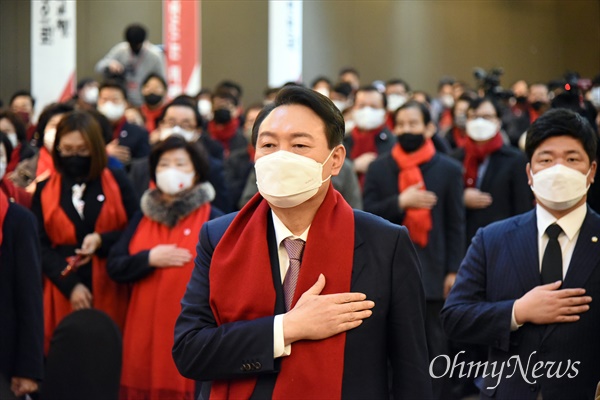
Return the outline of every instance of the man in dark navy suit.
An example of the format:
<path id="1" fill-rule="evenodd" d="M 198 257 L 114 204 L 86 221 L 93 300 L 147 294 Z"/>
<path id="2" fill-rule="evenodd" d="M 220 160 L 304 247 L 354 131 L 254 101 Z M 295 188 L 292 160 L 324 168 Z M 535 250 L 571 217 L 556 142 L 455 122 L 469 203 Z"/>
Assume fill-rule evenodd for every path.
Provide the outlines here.
<path id="1" fill-rule="evenodd" d="M 309 89 L 292 86 L 280 91 L 274 103 L 263 108 L 254 125 L 252 138 L 256 148 L 256 172 L 259 191 L 240 212 L 207 223 L 202 227 L 195 268 L 182 303 L 182 310 L 175 327 L 174 359 L 181 373 L 192 379 L 203 381 L 200 398 L 376 398 L 425 399 L 431 397 L 424 324 L 424 295 L 419 272 L 419 263 L 406 229 L 364 212 L 352 210 L 330 183 L 330 177 L 339 173 L 345 158 L 343 117 L 333 103 L 322 95 Z"/>
<path id="2" fill-rule="evenodd" d="M 557 108 L 548 112 L 535 121 L 528 130 L 525 149 L 529 160 L 526 169 L 528 180 L 537 202 L 535 210 L 490 225 L 477 232 L 461 266 L 454 286 L 442 311 L 442 317 L 446 331 L 452 339 L 488 346 L 487 370 L 480 370 L 476 380 L 482 398 L 547 400 L 592 399 L 600 376 L 600 308 L 595 304 L 600 298 L 600 216 L 586 205 L 586 193 L 594 178 L 597 166 L 595 161 L 597 138 L 588 122 L 577 113 Z"/>

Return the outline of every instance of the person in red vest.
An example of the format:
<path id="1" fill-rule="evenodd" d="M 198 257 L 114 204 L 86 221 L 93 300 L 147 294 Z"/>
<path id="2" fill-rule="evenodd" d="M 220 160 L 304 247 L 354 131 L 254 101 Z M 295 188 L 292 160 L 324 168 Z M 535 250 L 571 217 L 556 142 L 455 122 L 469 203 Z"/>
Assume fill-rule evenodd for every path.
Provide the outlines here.
<path id="1" fill-rule="evenodd" d="M 133 189 L 124 172 L 107 168 L 107 158 L 100 126 L 92 115 L 84 111 L 75 111 L 64 115 L 57 127 L 52 156 L 56 170 L 48 180 L 38 183 L 31 208 L 38 220 L 43 261 L 42 267 L 45 278 L 44 291 L 44 314 L 46 351 L 53 331 L 62 318 L 74 310 L 93 308 L 106 312 L 122 329 L 127 305 L 128 287 L 116 283 L 109 278 L 105 267 L 107 254 L 139 206 L 133 195 Z"/>
<path id="2" fill-rule="evenodd" d="M 193 257 L 198 236 L 203 223 L 223 214 L 220 210 L 210 205 L 216 191 L 208 181 L 208 158 L 202 147 L 197 143 L 187 141 L 181 137 L 173 135 L 153 147 L 149 160 L 152 181 L 156 183 L 156 187 L 145 192 L 141 201 L 141 212 L 133 217 L 123 235 L 111 251 L 107 266 L 108 274 L 119 283 L 131 283 L 132 292 L 125 324 L 121 389 L 121 399 L 160 398 L 192 399 L 195 388 L 194 381 L 182 377 L 176 369 L 171 353 L 173 342 L 173 328 L 180 309 L 180 302 L 194 266 Z M 147 331 L 150 320 L 153 328 Z"/>
<path id="3" fill-rule="evenodd" d="M 152 73 L 145 78 L 142 84 L 141 91 L 143 98 L 143 103 L 140 109 L 140 111 L 145 121 L 145 127 L 148 132 L 153 132 L 156 128 L 156 121 L 162 113 L 165 106 L 165 101 L 167 93 L 167 84 L 163 77 L 156 73 Z"/>

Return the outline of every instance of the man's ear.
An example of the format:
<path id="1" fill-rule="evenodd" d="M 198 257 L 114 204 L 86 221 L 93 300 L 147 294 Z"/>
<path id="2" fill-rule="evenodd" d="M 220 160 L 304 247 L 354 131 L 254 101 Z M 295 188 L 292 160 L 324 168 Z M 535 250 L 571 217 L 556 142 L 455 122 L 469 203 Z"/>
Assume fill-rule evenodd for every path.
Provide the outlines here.
<path id="1" fill-rule="evenodd" d="M 526 165 L 526 172 L 528 181 L 528 185 L 531 186 L 533 185 L 533 183 L 531 175 L 531 167 L 529 161 Z"/>
<path id="2" fill-rule="evenodd" d="M 424 134 L 425 138 L 428 139 L 432 138 L 435 135 L 436 131 L 436 127 L 434 123 L 430 121 L 426 126 Z"/>
<path id="3" fill-rule="evenodd" d="M 346 155 L 346 150 L 344 146 L 340 144 L 335 147 L 331 156 L 332 162 L 331 176 L 337 176 L 342 168 Z"/>
<path id="4" fill-rule="evenodd" d="M 587 180 L 588 178 L 588 185 L 594 183 L 595 177 L 597 170 L 597 163 L 598 162 L 594 161 L 591 163 L 590 170 Z"/>

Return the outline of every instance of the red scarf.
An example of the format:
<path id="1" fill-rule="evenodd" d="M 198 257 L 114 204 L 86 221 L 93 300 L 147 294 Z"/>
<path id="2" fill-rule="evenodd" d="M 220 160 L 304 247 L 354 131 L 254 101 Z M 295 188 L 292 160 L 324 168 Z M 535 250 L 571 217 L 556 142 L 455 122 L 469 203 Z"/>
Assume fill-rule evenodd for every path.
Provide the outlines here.
<path id="1" fill-rule="evenodd" d="M 11 202 L 14 202 L 27 208 L 31 209 L 32 195 L 24 190 L 24 189 L 17 186 L 9 179 L 2 179 L 0 182 L 0 192 L 3 192 Z"/>
<path id="2" fill-rule="evenodd" d="M 435 154 L 435 147 L 431 139 L 427 139 L 421 148 L 411 153 L 406 153 L 399 144 L 396 144 L 391 151 L 391 155 L 396 162 L 400 170 L 398 177 L 398 188 L 400 193 L 410 186 L 420 183 L 423 184 L 422 190 L 426 190 L 424 180 L 419 165 L 427 162 L 431 160 Z M 428 244 L 428 234 L 432 227 L 431 210 L 423 208 L 406 208 L 403 223 L 409 231 L 410 236 L 413 242 L 423 248 Z"/>
<path id="3" fill-rule="evenodd" d="M 41 147 L 39 151 L 39 155 L 38 160 L 36 172 L 36 177 L 39 176 L 45 172 L 49 170 L 52 175 L 55 171 L 53 160 L 51 155 L 49 151 L 45 147 Z"/>
<path id="4" fill-rule="evenodd" d="M 247 153 L 248 151 L 249 158 L 252 163 L 254 163 L 255 159 L 255 148 L 252 144 L 248 144 L 247 149 Z"/>
<path id="5" fill-rule="evenodd" d="M 465 130 L 455 126 L 452 129 L 452 136 L 454 140 L 455 146 L 457 148 L 464 148 L 466 144 L 467 140 L 467 136 Z"/>
<path id="6" fill-rule="evenodd" d="M 0 190 L 0 246 L 2 245 L 3 237 L 3 226 L 6 215 L 8 210 L 9 204 L 8 198 L 7 197 L 4 193 L 4 192 Z"/>
<path id="7" fill-rule="evenodd" d="M 140 108 L 140 113 L 144 116 L 145 120 L 145 127 L 148 132 L 153 132 L 156 128 L 156 119 L 161 116 L 162 112 L 165 107 L 166 106 L 162 105 L 155 109 L 151 109 L 144 103 Z"/>
<path id="8" fill-rule="evenodd" d="M 234 117 L 231 121 L 225 124 L 218 124 L 212 120 L 208 123 L 208 131 L 211 137 L 216 140 L 220 142 L 223 146 L 225 151 L 228 153 L 230 149 L 230 141 L 235 135 L 239 127 L 239 119 Z"/>
<path id="9" fill-rule="evenodd" d="M 73 223 L 60 206 L 62 174 L 53 174 L 41 192 L 41 203 L 45 230 L 53 246 L 70 245 L 77 245 L 76 231 Z M 92 281 L 93 307 L 107 313 L 117 324 L 122 330 L 127 307 L 128 293 L 127 286 L 118 284 L 110 279 L 106 271 L 106 259 L 95 256 L 92 259 Z M 105 169 L 102 173 L 100 178 L 105 199 L 95 225 L 95 232 L 102 233 L 124 229 L 127 223 L 127 216 L 122 201 L 120 189 L 113 175 L 109 170 Z M 45 342 L 47 352 L 52 333 L 60 321 L 72 311 L 71 303 L 50 280 L 45 280 L 44 287 L 44 308 Z"/>
<path id="10" fill-rule="evenodd" d="M 193 400 L 195 385 L 194 381 L 182 377 L 175 366 L 171 352 L 174 342 L 173 332 L 176 320 L 180 312 L 180 303 L 194 267 L 194 258 L 182 267 L 164 268 L 155 268 L 151 274 L 137 282 L 133 286 L 126 319 L 123 340 L 123 363 L 121 383 L 121 399 L 154 399 L 165 398 Z M 210 203 L 205 203 L 183 219 L 175 227 L 170 228 L 147 217 L 142 218 L 129 244 L 129 254 L 134 255 L 160 244 L 177 243 L 178 247 L 187 249 L 194 255 L 200 229 L 210 216 Z"/>
<path id="11" fill-rule="evenodd" d="M 463 166 L 465 171 L 464 178 L 465 187 L 470 188 L 476 186 L 477 180 L 478 169 L 482 162 L 491 154 L 500 149 L 503 145 L 502 137 L 499 132 L 493 138 L 486 142 L 480 144 L 474 141 L 468 137 L 465 146 L 465 157 L 463 162 Z"/>
<path id="12" fill-rule="evenodd" d="M 6 171 L 5 174 L 7 174 L 10 172 L 14 171 L 18 164 L 20 163 L 21 159 L 21 154 L 22 144 L 18 143 L 16 147 L 13 150 L 11 154 L 10 161 L 7 165 Z"/>
<path id="13" fill-rule="evenodd" d="M 276 298 L 275 287 L 282 284 L 272 280 L 272 268 L 267 240 L 267 220 L 270 207 L 258 193 L 248 203 L 235 218 L 221 239 L 214 252 L 209 273 L 210 285 L 210 305 L 218 325 L 241 320 L 250 320 L 273 315 Z M 346 292 L 350 290 L 353 261 L 354 237 L 354 216 L 352 210 L 342 197 L 330 184 L 327 194 L 315 216 L 308 235 L 297 285 L 292 306 L 297 302 L 298 298 L 316 282 L 320 273 L 325 275 L 327 284 L 322 294 Z M 300 341 L 293 344 L 292 355 L 283 358 L 273 394 L 273 399 L 284 399 L 292 397 L 306 399 L 341 398 L 345 342 L 345 332 L 327 339 L 316 341 Z M 250 397 L 256 384 L 256 376 L 245 379 L 212 382 L 211 399 L 246 399 Z M 335 236 L 336 246 L 330 245 Z"/>
<path id="14" fill-rule="evenodd" d="M 357 127 L 353 128 L 351 135 L 353 143 L 350 157 L 354 160 L 363 154 L 371 152 L 377 154 L 376 139 L 377 135 L 381 132 L 382 128 L 381 126 L 371 130 L 361 130 Z"/>
<path id="15" fill-rule="evenodd" d="M 113 140 L 118 139 L 119 139 L 121 131 L 122 131 L 125 124 L 127 122 L 125 117 L 123 116 L 121 119 L 117 121 L 113 129 Z"/>

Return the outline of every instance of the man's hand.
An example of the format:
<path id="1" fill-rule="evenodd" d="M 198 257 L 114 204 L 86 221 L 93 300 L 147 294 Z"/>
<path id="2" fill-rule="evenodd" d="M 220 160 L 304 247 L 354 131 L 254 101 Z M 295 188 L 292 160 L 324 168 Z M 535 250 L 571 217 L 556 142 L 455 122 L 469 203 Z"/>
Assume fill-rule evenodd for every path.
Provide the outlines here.
<path id="1" fill-rule="evenodd" d="M 377 154 L 372 152 L 368 152 L 361 155 L 355 159 L 353 160 L 354 164 L 354 168 L 356 172 L 361 173 L 366 173 L 371 162 L 375 160 L 377 158 Z"/>
<path id="2" fill-rule="evenodd" d="M 364 320 L 372 315 L 371 309 L 375 306 L 374 302 L 366 299 L 366 295 L 362 293 L 342 293 L 326 295 L 320 295 L 326 283 L 325 276 L 321 274 L 315 284 L 302 295 L 293 309 L 284 315 L 283 320 L 284 340 L 285 346 L 300 340 L 316 340 L 325 339 L 345 331 L 358 327 Z"/>
<path id="3" fill-rule="evenodd" d="M 590 296 L 584 296 L 586 289 L 578 288 L 557 290 L 562 285 L 562 280 L 552 283 L 535 287 L 515 302 L 514 307 L 515 319 L 518 325 L 528 322 L 538 324 L 546 324 L 566 322 L 574 322 L 579 320 L 580 314 L 590 309 L 588 304 L 593 300 Z"/>
<path id="4" fill-rule="evenodd" d="M 108 68 L 111 73 L 116 74 L 122 74 L 124 70 L 124 66 L 119 62 L 115 60 L 111 60 L 108 65 Z"/>
<path id="5" fill-rule="evenodd" d="M 184 265 L 192 259 L 192 255 L 188 249 L 178 247 L 174 244 L 165 244 L 163 245 L 158 245 L 152 248 L 149 253 L 149 265 L 153 267 L 180 267 Z"/>
<path id="6" fill-rule="evenodd" d="M 119 145 L 118 139 L 115 139 L 106 145 L 106 151 L 108 155 L 116 158 L 120 161 L 125 164 L 129 163 L 131 159 L 130 149 L 128 147 Z"/>
<path id="7" fill-rule="evenodd" d="M 434 192 L 423 190 L 423 183 L 421 182 L 407 188 L 400 193 L 398 199 L 399 206 L 401 210 L 405 210 L 407 208 L 419 208 L 430 209 L 434 207 L 437 202 L 437 197 Z"/>
<path id="8" fill-rule="evenodd" d="M 70 300 L 73 310 L 87 309 L 92 307 L 92 303 L 93 297 L 91 293 L 87 287 L 83 283 L 78 283 L 73 289 L 70 296 Z"/>
<path id="9" fill-rule="evenodd" d="M 28 378 L 18 377 L 12 377 L 11 382 L 11 390 L 16 397 L 20 397 L 26 394 L 32 393 L 38 390 L 38 386 L 37 382 L 33 380 Z"/>
<path id="10" fill-rule="evenodd" d="M 457 273 L 456 273 L 451 272 L 446 275 L 444 282 L 443 291 L 444 299 L 446 299 L 456 279 Z"/>
<path id="11" fill-rule="evenodd" d="M 483 192 L 476 188 L 466 188 L 464 191 L 464 202 L 466 207 L 472 209 L 479 209 L 486 208 L 491 205 L 493 200 L 491 195 L 489 193 Z"/>

